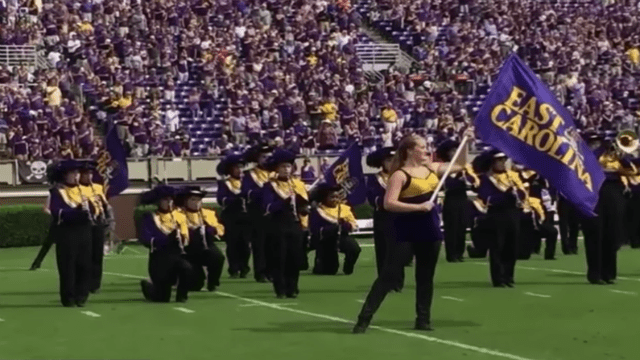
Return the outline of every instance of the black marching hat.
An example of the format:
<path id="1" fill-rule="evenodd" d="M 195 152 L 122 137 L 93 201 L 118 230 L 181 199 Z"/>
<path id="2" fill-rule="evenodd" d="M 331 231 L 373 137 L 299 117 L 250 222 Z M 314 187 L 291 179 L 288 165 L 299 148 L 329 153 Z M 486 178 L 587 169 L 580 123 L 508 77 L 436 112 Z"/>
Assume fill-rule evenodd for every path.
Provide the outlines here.
<path id="1" fill-rule="evenodd" d="M 272 147 L 265 143 L 250 147 L 244 154 L 244 160 L 247 162 L 257 162 L 260 154 L 269 153 L 274 150 L 273 149 Z"/>
<path id="2" fill-rule="evenodd" d="M 162 199 L 167 198 L 171 198 L 175 197 L 176 193 L 176 189 L 173 187 L 167 185 L 161 184 L 150 190 L 141 194 L 140 201 L 141 205 L 148 205 L 156 203 Z"/>
<path id="3" fill-rule="evenodd" d="M 64 178 L 66 174 L 72 171 L 76 171 L 82 169 L 82 163 L 76 160 L 70 159 L 66 160 L 62 160 L 53 167 L 51 174 L 51 180 L 54 182 L 60 182 L 64 181 Z"/>
<path id="4" fill-rule="evenodd" d="M 229 175 L 231 167 L 234 165 L 239 164 L 242 166 L 245 162 L 243 154 L 230 154 L 221 161 L 216 168 L 217 173 L 222 176 Z"/>
<path id="5" fill-rule="evenodd" d="M 391 147 L 384 147 L 375 151 L 367 156 L 366 160 L 366 164 L 370 167 L 377 168 L 382 168 L 384 160 L 395 155 L 396 153 L 395 148 Z"/>
<path id="6" fill-rule="evenodd" d="M 286 150 L 282 149 L 276 149 L 272 154 L 267 161 L 267 170 L 271 171 L 275 171 L 278 165 L 284 163 L 288 163 L 293 164 L 296 158 L 295 154 Z"/>
<path id="7" fill-rule="evenodd" d="M 448 139 L 438 145 L 435 152 L 436 156 L 442 161 L 446 162 L 451 161 L 450 157 L 448 153 L 452 150 L 457 149 L 460 143 L 454 140 Z"/>
<path id="8" fill-rule="evenodd" d="M 97 169 L 97 162 L 92 160 L 88 160 L 90 161 L 83 161 L 81 164 L 81 166 L 80 171 L 84 172 L 93 171 Z"/>
<path id="9" fill-rule="evenodd" d="M 480 173 L 484 173 L 488 171 L 495 160 L 501 159 L 505 159 L 508 157 L 504 153 L 497 149 L 491 148 L 486 150 L 479 155 L 472 161 L 472 165 L 475 172 Z"/>
<path id="10" fill-rule="evenodd" d="M 333 185 L 326 183 L 319 183 L 313 191 L 310 198 L 313 201 L 319 202 L 323 202 L 331 193 L 340 191 L 343 189 L 338 185 Z"/>
<path id="11" fill-rule="evenodd" d="M 174 204 L 179 207 L 184 206 L 185 201 L 188 197 L 195 196 L 200 198 L 204 198 L 207 194 L 207 192 L 198 186 L 185 186 L 180 188 L 177 192 L 174 200 Z"/>

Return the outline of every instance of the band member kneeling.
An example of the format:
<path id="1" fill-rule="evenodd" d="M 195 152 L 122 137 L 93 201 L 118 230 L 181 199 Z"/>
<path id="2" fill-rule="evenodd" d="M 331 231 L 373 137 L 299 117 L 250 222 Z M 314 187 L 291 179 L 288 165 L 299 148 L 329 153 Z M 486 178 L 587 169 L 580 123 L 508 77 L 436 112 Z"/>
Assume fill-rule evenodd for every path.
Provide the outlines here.
<path id="1" fill-rule="evenodd" d="M 295 159 L 295 155 L 285 150 L 276 150 L 268 161 L 268 169 L 276 172 L 276 177 L 264 185 L 264 204 L 268 227 L 267 243 L 271 252 L 273 285 L 276 294 L 278 298 L 288 297 L 293 298 L 297 297 L 299 290 L 298 285 L 299 273 L 303 264 L 303 239 L 304 219 L 309 213 L 308 195 L 303 182 L 291 177 L 292 164 Z"/>
<path id="2" fill-rule="evenodd" d="M 341 188 L 337 186 L 331 186 L 327 184 L 320 184 L 316 192 L 316 200 L 320 203 L 311 212 L 309 221 L 311 234 L 311 242 L 316 251 L 315 266 L 312 273 L 323 275 L 336 275 L 339 267 L 339 252 L 345 254 L 343 272 L 347 275 L 352 274 L 361 250 L 360 245 L 348 234 L 357 228 L 357 223 L 350 206 L 341 203 L 340 194 Z"/>
<path id="3" fill-rule="evenodd" d="M 215 245 L 214 240 L 215 236 L 224 236 L 224 226 L 218 222 L 215 211 L 208 209 L 202 208 L 202 200 L 207 193 L 198 187 L 185 187 L 179 193 L 176 199 L 176 204 L 180 212 L 185 216 L 189 230 L 189 244 L 184 248 L 187 254 L 187 258 L 194 268 L 194 278 L 191 283 L 190 291 L 200 291 L 203 287 L 205 283 L 205 277 L 204 268 L 207 268 L 206 281 L 208 291 L 214 291 L 220 284 L 220 278 L 225 261 L 225 257 L 220 249 Z"/>
<path id="4" fill-rule="evenodd" d="M 147 300 L 157 302 L 170 302 L 172 286 L 177 282 L 176 302 L 186 302 L 193 277 L 193 267 L 187 259 L 184 248 L 189 242 L 189 231 L 186 219 L 183 213 L 173 209 L 173 199 L 175 195 L 175 189 L 164 185 L 160 185 L 152 190 L 142 194 L 141 201 L 142 205 L 157 204 L 157 211 L 145 213 L 139 228 L 139 239 L 150 251 L 148 269 L 151 280 L 142 280 L 141 285 L 143 294 Z"/>

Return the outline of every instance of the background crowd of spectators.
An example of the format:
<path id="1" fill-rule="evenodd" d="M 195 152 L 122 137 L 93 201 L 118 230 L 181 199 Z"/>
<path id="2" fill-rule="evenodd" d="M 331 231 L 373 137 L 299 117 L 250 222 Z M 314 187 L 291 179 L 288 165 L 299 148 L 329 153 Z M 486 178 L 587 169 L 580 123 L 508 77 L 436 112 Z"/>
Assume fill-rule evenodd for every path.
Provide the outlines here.
<path id="1" fill-rule="evenodd" d="M 407 132 L 421 133 L 434 145 L 445 138 L 456 137 L 470 124 L 505 57 L 512 52 L 518 53 L 550 87 L 574 115 L 579 128 L 605 130 L 639 127 L 637 78 L 640 74 L 640 12 L 637 1 L 487 0 L 345 0 L 41 0 L 0 0 L 0 44 L 5 45 L 35 45 L 49 64 L 49 69 L 0 66 L 0 153 L 22 160 L 93 157 L 102 145 L 103 124 L 112 124 L 131 156 L 215 156 L 239 150 L 263 138 L 301 154 L 336 152 L 353 142 L 360 142 L 367 151 L 394 144 Z M 416 59 L 410 69 L 390 68 L 379 77 L 364 71 L 356 49 L 358 44 L 378 41 L 369 36 L 372 31 L 399 45 Z"/>

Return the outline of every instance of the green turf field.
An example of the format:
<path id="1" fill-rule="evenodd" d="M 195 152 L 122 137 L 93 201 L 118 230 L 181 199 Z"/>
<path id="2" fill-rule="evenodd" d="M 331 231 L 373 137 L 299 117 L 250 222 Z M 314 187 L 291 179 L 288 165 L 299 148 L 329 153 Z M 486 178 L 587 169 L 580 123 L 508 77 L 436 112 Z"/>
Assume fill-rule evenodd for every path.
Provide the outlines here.
<path id="1" fill-rule="evenodd" d="M 152 304 L 144 302 L 139 287 L 139 279 L 146 276 L 146 254 L 143 248 L 137 247 L 106 259 L 102 293 L 91 297 L 86 308 L 64 308 L 59 305 L 54 256 L 51 252 L 40 271 L 26 271 L 36 253 L 36 248 L 0 249 L 0 359 L 226 359 L 330 360 L 349 359 L 514 359 L 568 359 L 583 360 L 638 359 L 640 355 L 637 339 L 640 332 L 640 252 L 624 248 L 619 255 L 619 282 L 611 287 L 586 284 L 584 254 L 560 257 L 557 261 L 543 261 L 538 257 L 517 263 L 516 288 L 495 289 L 490 286 L 485 260 L 450 264 L 441 259 L 437 272 L 433 316 L 434 332 L 413 332 L 414 300 L 412 268 L 408 268 L 408 282 L 402 294 L 390 294 L 375 318 L 371 329 L 364 335 L 350 335 L 352 323 L 375 276 L 373 249 L 369 242 L 365 244 L 354 276 L 319 277 L 305 273 L 300 278 L 301 293 L 298 299 L 276 300 L 269 284 L 258 284 L 250 280 L 224 278 L 219 293 L 192 293 L 188 304 Z"/>

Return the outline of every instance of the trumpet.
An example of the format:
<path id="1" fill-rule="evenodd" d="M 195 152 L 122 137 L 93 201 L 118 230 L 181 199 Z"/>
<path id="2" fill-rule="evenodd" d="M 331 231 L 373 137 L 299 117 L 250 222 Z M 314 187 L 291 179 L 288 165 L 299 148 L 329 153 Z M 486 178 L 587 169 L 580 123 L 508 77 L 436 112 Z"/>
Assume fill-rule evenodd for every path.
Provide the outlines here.
<path id="1" fill-rule="evenodd" d="M 294 216 L 298 217 L 297 216 L 298 214 L 297 210 L 296 197 L 296 193 L 293 187 L 291 178 L 288 180 L 287 181 L 287 185 L 288 183 L 291 194 L 291 202 Z"/>
<path id="2" fill-rule="evenodd" d="M 616 153 L 620 158 L 626 155 L 633 154 L 637 151 L 640 146 L 640 141 L 637 134 L 631 130 L 624 130 L 619 132 L 615 139 L 613 143 L 613 148 Z"/>
<path id="3" fill-rule="evenodd" d="M 81 195 L 82 201 L 81 205 L 83 210 L 87 212 L 89 215 L 89 219 L 92 225 L 96 225 L 96 220 L 94 215 L 91 209 L 88 198 L 82 194 Z"/>
<path id="4" fill-rule="evenodd" d="M 199 212 L 200 220 L 200 228 L 199 228 L 202 238 L 203 244 L 206 251 L 208 248 L 207 240 L 206 235 L 206 226 L 203 211 L 201 208 Z"/>

